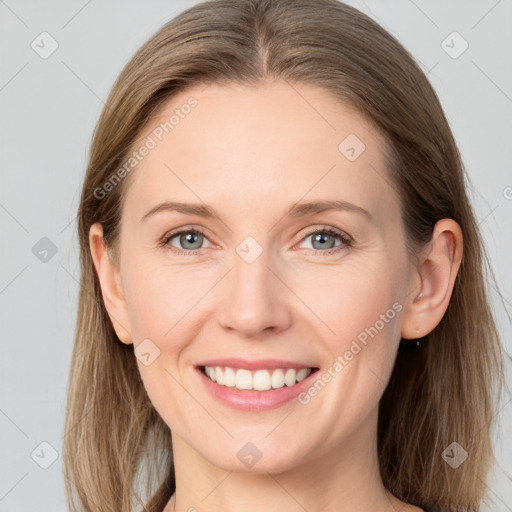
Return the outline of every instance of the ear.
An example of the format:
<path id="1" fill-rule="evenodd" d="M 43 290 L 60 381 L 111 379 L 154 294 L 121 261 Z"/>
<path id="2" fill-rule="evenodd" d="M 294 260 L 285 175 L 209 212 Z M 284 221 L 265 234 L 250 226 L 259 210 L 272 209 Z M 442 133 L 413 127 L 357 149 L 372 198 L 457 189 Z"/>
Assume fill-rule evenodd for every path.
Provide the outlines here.
<path id="1" fill-rule="evenodd" d="M 133 338 L 131 332 L 129 318 L 126 303 L 122 289 L 119 270 L 109 253 L 104 242 L 102 224 L 96 223 L 91 226 L 89 233 L 89 242 L 92 258 L 100 284 L 104 303 L 115 331 L 120 341 L 126 344 L 133 344 Z"/>
<path id="2" fill-rule="evenodd" d="M 451 219 L 442 219 L 436 223 L 431 240 L 419 258 L 418 262 L 412 270 L 409 286 L 409 291 L 402 320 L 402 326 L 401 337 L 407 339 L 413 339 L 423 337 L 432 331 L 439 323 L 447 310 L 463 254 L 463 238 L 461 229 L 457 222 Z"/>

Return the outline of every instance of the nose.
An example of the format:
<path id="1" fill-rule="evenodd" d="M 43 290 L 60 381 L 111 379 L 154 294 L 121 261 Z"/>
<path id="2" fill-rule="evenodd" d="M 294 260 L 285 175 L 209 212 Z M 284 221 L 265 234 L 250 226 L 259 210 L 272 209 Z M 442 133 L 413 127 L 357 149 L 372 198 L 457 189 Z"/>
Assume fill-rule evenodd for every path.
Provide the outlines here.
<path id="1" fill-rule="evenodd" d="M 286 284 L 285 280 L 278 270 L 279 267 L 271 262 L 265 250 L 255 261 L 249 263 L 235 253 L 233 268 L 225 277 L 223 281 L 224 291 L 221 295 L 224 299 L 217 310 L 218 321 L 224 329 L 235 331 L 242 337 L 249 337 L 253 338 L 271 333 L 275 334 L 289 327 L 292 317 L 289 301 L 292 294 Z"/>

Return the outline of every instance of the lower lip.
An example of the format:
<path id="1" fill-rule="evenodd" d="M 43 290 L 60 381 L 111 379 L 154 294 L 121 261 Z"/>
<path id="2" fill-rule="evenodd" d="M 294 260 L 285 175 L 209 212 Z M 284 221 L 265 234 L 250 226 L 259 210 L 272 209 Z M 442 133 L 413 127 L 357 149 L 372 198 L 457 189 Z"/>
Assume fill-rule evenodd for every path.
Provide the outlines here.
<path id="1" fill-rule="evenodd" d="M 246 390 L 240 390 L 236 388 L 220 385 L 213 381 L 204 374 L 200 368 L 195 369 L 207 390 L 219 401 L 224 404 L 236 409 L 256 412 L 274 409 L 279 407 L 295 398 L 302 392 L 309 387 L 318 370 L 311 372 L 306 378 L 292 386 L 287 386 L 277 389 L 271 389 L 266 391 Z"/>

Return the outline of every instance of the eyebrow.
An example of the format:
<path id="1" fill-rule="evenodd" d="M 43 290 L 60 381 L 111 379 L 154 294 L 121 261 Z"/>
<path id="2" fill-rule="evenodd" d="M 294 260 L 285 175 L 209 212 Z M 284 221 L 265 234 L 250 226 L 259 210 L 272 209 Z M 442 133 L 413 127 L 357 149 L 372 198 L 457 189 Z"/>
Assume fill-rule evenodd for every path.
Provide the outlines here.
<path id="1" fill-rule="evenodd" d="M 342 200 L 323 200 L 319 201 L 296 203 L 291 206 L 285 214 L 295 218 L 303 217 L 303 216 L 321 213 L 327 211 L 344 211 L 358 213 L 364 215 L 368 220 L 372 221 L 372 215 L 368 211 L 361 207 Z M 149 210 L 141 219 L 141 223 L 145 221 L 150 217 L 160 212 L 169 211 L 215 219 L 222 220 L 221 217 L 214 208 L 205 204 L 195 203 L 188 203 L 167 201 L 159 204 Z"/>

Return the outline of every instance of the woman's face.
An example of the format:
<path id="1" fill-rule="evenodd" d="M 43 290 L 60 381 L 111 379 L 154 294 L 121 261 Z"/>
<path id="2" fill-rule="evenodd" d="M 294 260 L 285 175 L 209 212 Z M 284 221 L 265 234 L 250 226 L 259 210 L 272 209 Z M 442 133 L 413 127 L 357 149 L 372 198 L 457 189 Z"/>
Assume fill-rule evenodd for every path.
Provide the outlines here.
<path id="1" fill-rule="evenodd" d="M 249 470 L 255 462 L 255 471 L 283 471 L 322 455 L 365 448 L 374 442 L 378 403 L 390 376 L 401 335 L 403 305 L 413 291 L 399 201 L 384 164 L 382 140 L 378 132 L 357 113 L 314 86 L 273 82 L 255 87 L 204 85 L 182 92 L 171 99 L 148 124 L 135 147 L 141 160 L 130 175 L 122 216 L 120 243 L 120 280 L 127 313 L 115 312 L 134 342 L 140 374 L 152 402 L 177 439 L 218 467 L 238 471 Z M 202 373 L 202 365 L 222 367 L 227 386 L 215 383 Z M 297 384 L 290 369 L 319 368 Z M 234 380 L 240 387 L 261 386 L 260 390 L 239 390 L 231 386 Z M 182 208 L 154 208 L 166 203 L 181 203 Z M 339 207 L 324 209 L 321 205 L 328 202 Z"/>

